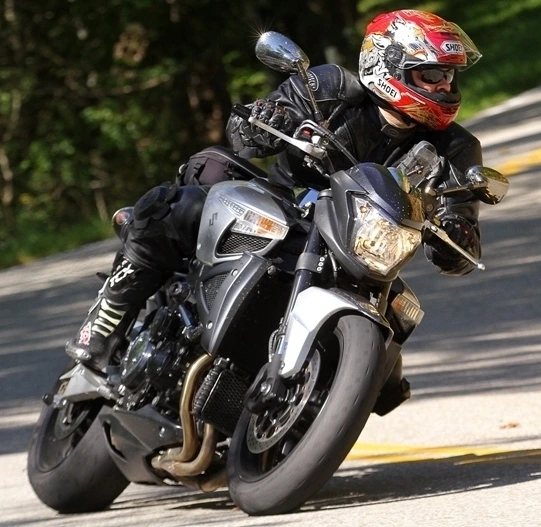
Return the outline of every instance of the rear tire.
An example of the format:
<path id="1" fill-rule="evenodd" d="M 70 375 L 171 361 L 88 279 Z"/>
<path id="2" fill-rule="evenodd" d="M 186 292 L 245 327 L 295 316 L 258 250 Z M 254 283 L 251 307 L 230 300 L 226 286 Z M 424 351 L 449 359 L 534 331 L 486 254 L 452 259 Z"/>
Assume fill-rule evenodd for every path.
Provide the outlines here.
<path id="1" fill-rule="evenodd" d="M 27 463 L 29 481 L 37 496 L 44 504 L 61 513 L 73 513 L 92 512 L 105 509 L 119 496 L 129 483 L 109 455 L 103 430 L 97 415 L 108 410 L 101 398 L 68 405 L 60 410 L 50 405 L 43 408 L 31 439 Z M 60 388 L 60 381 L 56 382 L 54 393 Z"/>
<path id="2" fill-rule="evenodd" d="M 244 411 L 234 433 L 228 457 L 227 470 L 231 498 L 242 510 L 251 515 L 285 514 L 299 507 L 331 478 L 351 449 L 365 425 L 373 408 L 382 384 L 385 359 L 384 341 L 379 327 L 366 318 L 354 314 L 340 317 L 334 328 L 323 329 L 316 338 L 314 349 L 321 356 L 321 368 L 314 367 L 313 360 L 307 365 L 305 379 L 307 389 L 311 390 L 310 398 L 300 413 L 291 406 L 283 411 L 283 421 L 293 414 L 295 422 L 290 425 L 287 433 L 276 431 L 277 442 L 272 444 L 272 432 L 280 428 L 280 419 L 268 419 L 278 425 L 269 425 L 268 430 L 254 431 L 260 415 L 253 418 L 251 413 Z M 260 443 L 254 445 L 254 437 L 261 437 Z M 310 379 L 310 369 L 318 379 Z"/>

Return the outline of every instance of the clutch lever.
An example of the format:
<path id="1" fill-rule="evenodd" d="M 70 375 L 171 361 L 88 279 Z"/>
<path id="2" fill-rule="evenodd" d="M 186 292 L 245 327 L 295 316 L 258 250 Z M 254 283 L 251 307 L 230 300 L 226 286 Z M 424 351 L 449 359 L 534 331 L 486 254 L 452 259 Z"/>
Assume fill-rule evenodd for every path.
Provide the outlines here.
<path id="1" fill-rule="evenodd" d="M 295 139 L 272 127 L 262 121 L 251 116 L 251 110 L 243 105 L 235 104 L 232 110 L 234 113 L 250 123 L 260 128 L 294 146 L 309 155 L 318 159 L 323 159 L 326 155 L 326 149 L 312 143 L 296 139 Z"/>

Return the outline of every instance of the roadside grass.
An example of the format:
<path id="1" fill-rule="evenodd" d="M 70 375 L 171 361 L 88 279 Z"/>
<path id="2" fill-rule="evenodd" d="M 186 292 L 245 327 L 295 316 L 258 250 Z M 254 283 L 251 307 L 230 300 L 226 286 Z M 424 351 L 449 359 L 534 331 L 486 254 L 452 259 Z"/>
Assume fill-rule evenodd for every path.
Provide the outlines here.
<path id="1" fill-rule="evenodd" d="M 424 2 L 385 0 L 359 0 L 362 13 L 359 19 L 359 34 L 363 34 L 366 23 L 378 13 L 397 9 L 412 8 L 432 11 L 458 24 L 473 40 L 483 55 L 482 59 L 474 67 L 460 75 L 460 84 L 463 100 L 458 122 L 468 119 L 477 113 L 505 101 L 511 97 L 541 84 L 541 32 L 539 25 L 541 18 L 541 0 L 478 0 L 474 3 L 470 0 L 447 0 Z M 113 233 L 109 223 L 96 219 L 83 225 L 74 224 L 67 226 L 59 232 L 38 231 L 36 226 L 30 224 L 18 232 L 24 232 L 24 236 L 0 242 L 0 269 L 25 263 L 88 243 L 112 237 Z"/>
<path id="2" fill-rule="evenodd" d="M 83 225 L 79 224 L 68 225 L 60 230 L 52 231 L 37 230 L 33 225 L 21 226 L 18 232 L 25 233 L 19 238 L 10 238 L 1 244 L 0 257 L 0 269 L 11 267 L 15 265 L 27 264 L 41 258 L 76 248 L 89 243 L 110 238 L 114 235 L 110 222 L 97 218 Z"/>

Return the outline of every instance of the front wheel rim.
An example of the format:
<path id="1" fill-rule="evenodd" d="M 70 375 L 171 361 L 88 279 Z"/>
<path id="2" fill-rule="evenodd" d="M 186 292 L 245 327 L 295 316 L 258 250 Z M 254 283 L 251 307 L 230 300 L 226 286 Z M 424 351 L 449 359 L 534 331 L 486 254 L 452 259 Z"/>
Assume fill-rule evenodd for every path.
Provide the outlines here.
<path id="1" fill-rule="evenodd" d="M 290 430 L 296 423 L 307 404 L 314 390 L 319 373 L 321 362 L 320 356 L 317 349 L 313 354 L 304 372 L 304 381 L 295 385 L 292 392 L 288 396 L 288 402 L 278 407 L 266 410 L 259 414 L 252 415 L 248 427 L 246 436 L 247 446 L 250 451 L 255 454 L 260 454 L 268 450 L 279 442 Z"/>
<path id="2" fill-rule="evenodd" d="M 340 339 L 333 333 L 328 333 L 326 338 L 317 339 L 311 356 L 305 370 L 309 367 L 310 361 L 318 361 L 318 374 L 311 377 L 316 381 L 309 398 L 296 420 L 289 427 L 286 433 L 272 446 L 258 453 L 252 452 L 248 446 L 248 438 L 253 418 L 252 414 L 246 417 L 242 442 L 242 462 L 238 465 L 239 475 L 244 481 L 257 481 L 268 476 L 272 472 L 279 469 L 282 464 L 303 442 L 315 422 L 319 417 L 333 388 L 336 374 L 340 367 L 342 351 L 342 345 Z"/>

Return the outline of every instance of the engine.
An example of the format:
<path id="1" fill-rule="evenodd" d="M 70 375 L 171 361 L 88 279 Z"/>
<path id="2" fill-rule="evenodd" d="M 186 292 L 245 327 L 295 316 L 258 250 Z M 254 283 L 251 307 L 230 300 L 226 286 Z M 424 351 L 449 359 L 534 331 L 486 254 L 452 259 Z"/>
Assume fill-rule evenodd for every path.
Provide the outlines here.
<path id="1" fill-rule="evenodd" d="M 206 354 L 197 343 L 201 334 L 201 325 L 191 323 L 192 315 L 184 304 L 175 302 L 176 307 L 161 307 L 157 309 L 151 323 L 142 329 L 129 346 L 120 363 L 119 393 L 121 397 L 117 406 L 123 410 L 136 411 L 148 406 L 173 422 L 184 421 L 181 414 L 186 404 L 188 413 L 199 422 L 208 423 L 228 437 L 232 434 L 243 408 L 243 400 L 250 382 L 250 374 L 237 366 L 229 358 L 219 357 L 213 358 Z M 205 359 L 204 364 L 199 371 L 200 359 Z M 191 373 L 187 382 L 188 369 Z M 197 374 L 192 374 L 195 367 Z"/>
<path id="2" fill-rule="evenodd" d="M 129 346 L 121 362 L 120 378 L 122 398 L 122 406 L 128 409 L 133 409 L 152 401 L 155 407 L 161 401 L 166 407 L 171 399 L 178 399 L 180 388 L 178 382 L 186 366 L 186 358 L 189 348 L 186 336 L 186 326 L 179 312 L 165 307 L 159 307 L 151 323 L 147 328 L 142 330 Z"/>

